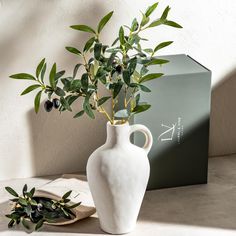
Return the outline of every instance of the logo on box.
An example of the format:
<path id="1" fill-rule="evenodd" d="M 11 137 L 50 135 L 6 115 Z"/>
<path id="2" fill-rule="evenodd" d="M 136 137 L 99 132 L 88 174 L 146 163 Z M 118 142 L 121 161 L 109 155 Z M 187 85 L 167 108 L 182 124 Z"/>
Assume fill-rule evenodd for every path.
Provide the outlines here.
<path id="1" fill-rule="evenodd" d="M 177 122 L 169 125 L 167 125 L 163 123 L 161 125 L 165 130 L 159 135 L 158 140 L 162 142 L 170 141 L 174 141 L 176 139 L 178 144 L 180 144 L 183 136 L 183 131 L 184 129 L 182 119 L 181 117 L 178 117 Z"/>

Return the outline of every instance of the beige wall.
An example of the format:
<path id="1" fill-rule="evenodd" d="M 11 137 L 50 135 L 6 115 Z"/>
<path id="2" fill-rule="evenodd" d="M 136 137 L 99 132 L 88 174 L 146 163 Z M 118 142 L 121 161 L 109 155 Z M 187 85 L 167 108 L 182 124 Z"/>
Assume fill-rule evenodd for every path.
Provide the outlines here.
<path id="1" fill-rule="evenodd" d="M 71 45 L 78 46 L 87 39 L 86 34 L 76 32 L 69 29 L 69 25 L 79 23 L 86 23 L 93 26 L 97 24 L 98 19 L 111 10 L 115 10 L 113 20 L 104 31 L 105 41 L 110 42 L 118 30 L 120 24 L 128 24 L 133 17 L 139 14 L 139 9 L 144 9 L 154 1 L 148 0 L 144 1 L 138 0 L 111 0 L 107 1 L 93 0 L 0 0 L 0 7 L 0 142 L 0 179 L 52 174 L 66 172 L 73 172 L 85 170 L 86 161 L 92 150 L 103 143 L 105 138 L 105 119 L 99 118 L 94 122 L 84 118 L 80 121 L 72 119 L 72 114 L 67 113 L 60 116 L 56 111 L 46 115 L 42 108 L 40 113 L 37 117 L 33 111 L 33 93 L 20 98 L 19 94 L 28 83 L 24 81 L 13 81 L 7 78 L 10 74 L 23 71 L 33 73 L 35 67 L 41 58 L 46 57 L 51 64 L 56 61 L 59 67 L 71 70 L 78 60 L 64 50 L 64 46 Z M 236 19 L 235 15 L 236 5 L 236 0 L 211 0 L 207 1 L 203 0 L 196 1 L 182 0 L 161 1 L 160 7 L 162 11 L 165 5 L 170 4 L 172 8 L 171 17 L 183 25 L 184 30 L 177 30 L 170 28 L 159 28 L 145 34 L 152 39 L 147 44 L 154 45 L 162 40 L 174 40 L 175 44 L 169 48 L 162 51 L 163 54 L 187 53 L 213 71 L 213 82 L 214 88 L 213 92 L 210 146 L 210 155 L 219 155 L 236 152 L 235 120 L 236 116 L 234 101 L 236 88 L 235 79 L 236 56 L 235 52 L 236 48 Z M 224 79 L 225 83 L 217 83 Z"/>

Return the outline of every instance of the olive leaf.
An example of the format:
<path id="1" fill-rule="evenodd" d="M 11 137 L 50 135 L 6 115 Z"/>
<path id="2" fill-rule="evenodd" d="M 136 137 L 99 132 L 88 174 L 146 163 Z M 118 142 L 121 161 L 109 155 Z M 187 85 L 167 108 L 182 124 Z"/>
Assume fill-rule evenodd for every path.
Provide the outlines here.
<path id="1" fill-rule="evenodd" d="M 81 78 L 81 84 L 83 89 L 87 91 L 88 89 L 89 82 L 88 78 L 88 74 L 86 73 L 84 73 Z"/>
<path id="2" fill-rule="evenodd" d="M 40 104 L 41 97 L 42 91 L 39 91 L 35 97 L 34 104 L 35 112 L 38 113 Z"/>
<path id="3" fill-rule="evenodd" d="M 55 94 L 57 94 L 59 96 L 64 96 L 67 94 L 63 91 L 64 90 L 59 87 L 56 87 Z"/>
<path id="4" fill-rule="evenodd" d="M 167 17 L 170 10 L 170 8 L 171 7 L 167 6 L 162 14 L 160 19 L 163 21 L 166 20 Z"/>
<path id="5" fill-rule="evenodd" d="M 151 92 L 151 90 L 147 87 L 141 84 L 138 85 L 143 92 Z"/>
<path id="6" fill-rule="evenodd" d="M 123 85 L 124 84 L 120 81 L 114 84 L 113 93 L 113 98 L 116 98 L 121 90 Z"/>
<path id="7" fill-rule="evenodd" d="M 51 69 L 49 77 L 49 81 L 52 88 L 54 89 L 56 85 L 55 79 L 56 73 L 56 63 L 54 63 Z"/>
<path id="8" fill-rule="evenodd" d="M 130 76 L 131 78 L 130 71 L 128 70 L 124 70 L 123 73 L 123 77 L 124 81 L 128 86 L 130 83 Z"/>
<path id="9" fill-rule="evenodd" d="M 60 101 L 62 106 L 67 110 L 71 112 L 72 112 L 72 110 L 68 102 L 64 97 L 60 97 Z"/>
<path id="10" fill-rule="evenodd" d="M 136 18 L 134 18 L 134 20 L 132 22 L 131 26 L 130 31 L 133 32 L 137 30 L 138 30 L 139 24 Z"/>
<path id="11" fill-rule="evenodd" d="M 166 21 L 165 20 L 164 25 L 166 25 L 177 28 L 184 28 L 182 26 L 177 23 L 173 21 Z"/>
<path id="12" fill-rule="evenodd" d="M 148 104 L 140 104 L 135 107 L 134 108 L 132 111 L 132 113 L 136 113 L 135 114 L 143 112 L 147 110 L 152 106 Z"/>
<path id="13" fill-rule="evenodd" d="M 30 92 L 36 89 L 41 87 L 41 85 L 37 84 L 33 84 L 35 85 L 32 85 L 26 88 L 21 94 L 22 95 L 28 94 Z"/>
<path id="14" fill-rule="evenodd" d="M 59 78 L 60 78 L 65 74 L 65 70 L 64 70 L 57 72 L 55 75 L 55 81 L 57 82 Z"/>
<path id="15" fill-rule="evenodd" d="M 67 45 L 66 50 L 72 53 L 77 55 L 81 55 L 81 52 L 77 49 L 74 47 L 70 47 L 68 46 Z"/>
<path id="16" fill-rule="evenodd" d="M 121 45 L 125 44 L 124 31 L 123 27 L 121 25 L 119 32 L 119 38 Z"/>
<path id="17" fill-rule="evenodd" d="M 12 195 L 16 197 L 18 197 L 18 194 L 10 187 L 5 187 L 5 190 Z"/>
<path id="18" fill-rule="evenodd" d="M 145 13 L 146 17 L 150 16 L 155 9 L 157 8 L 158 4 L 158 2 L 155 3 L 147 8 L 147 9 Z"/>
<path id="19" fill-rule="evenodd" d="M 43 219 L 42 219 L 40 220 L 39 220 L 35 227 L 35 231 L 37 231 L 44 225 L 42 224 L 46 221 Z"/>
<path id="20" fill-rule="evenodd" d="M 77 74 L 79 67 L 83 64 L 80 63 L 78 64 L 76 64 L 73 71 L 73 78 L 75 78 Z"/>
<path id="21" fill-rule="evenodd" d="M 75 114 L 73 118 L 77 118 L 81 117 L 84 113 L 84 110 L 81 110 L 81 111 Z"/>
<path id="22" fill-rule="evenodd" d="M 30 228 L 27 222 L 26 223 L 25 217 L 22 217 L 22 224 L 28 231 Z"/>
<path id="23" fill-rule="evenodd" d="M 74 204 L 68 207 L 69 209 L 79 207 L 77 206 L 81 205 L 81 202 Z"/>
<path id="24" fill-rule="evenodd" d="M 35 192 L 35 187 L 34 187 L 30 190 L 30 194 L 33 196 Z"/>
<path id="25" fill-rule="evenodd" d="M 159 44 L 155 47 L 154 52 L 156 52 L 161 49 L 168 46 L 174 42 L 172 41 L 166 41 L 168 42 L 163 42 Z"/>
<path id="26" fill-rule="evenodd" d="M 151 24 L 147 27 L 150 28 L 155 27 L 163 24 L 163 21 L 161 19 L 157 19 L 159 20 L 156 20 L 150 23 Z"/>
<path id="27" fill-rule="evenodd" d="M 25 194 L 26 193 L 28 188 L 26 183 L 23 187 L 22 193 L 23 193 L 24 196 Z"/>
<path id="28" fill-rule="evenodd" d="M 113 11 L 110 12 L 101 19 L 98 25 L 97 30 L 99 34 L 110 19 L 112 17 L 113 13 Z"/>
<path id="29" fill-rule="evenodd" d="M 85 52 L 87 52 L 91 47 L 95 41 L 95 37 L 93 37 L 89 39 L 86 43 L 83 50 Z"/>
<path id="30" fill-rule="evenodd" d="M 91 26 L 83 25 L 74 25 L 70 26 L 71 28 L 77 30 L 87 32 L 96 34 L 95 30 L 90 27 Z"/>
<path id="31" fill-rule="evenodd" d="M 96 43 L 94 47 L 94 56 L 96 60 L 99 60 L 101 55 L 102 45 L 101 43 Z"/>
<path id="32" fill-rule="evenodd" d="M 149 22 L 150 18 L 144 14 L 142 12 L 142 20 L 140 25 L 142 26 L 140 27 L 144 26 Z"/>
<path id="33" fill-rule="evenodd" d="M 36 80 L 35 77 L 29 74 L 25 73 L 18 73 L 20 74 L 15 74 L 10 76 L 10 78 L 14 79 L 29 80 Z"/>
<path id="34" fill-rule="evenodd" d="M 43 59 L 42 59 L 36 69 L 36 77 L 38 78 L 43 67 L 45 62 L 45 58 Z"/>
<path id="35" fill-rule="evenodd" d="M 66 199 L 71 195 L 72 191 L 71 189 L 70 191 L 66 192 L 62 197 L 62 199 Z"/>
<path id="36" fill-rule="evenodd" d="M 134 72 L 136 68 L 137 62 L 137 58 L 136 57 L 132 58 L 129 62 L 128 70 L 129 70 L 130 75 L 132 75 Z"/>
<path id="37" fill-rule="evenodd" d="M 41 81 L 42 83 L 44 81 L 45 71 L 46 73 L 47 64 L 45 63 L 41 71 L 41 77 L 40 75 Z"/>
<path id="38" fill-rule="evenodd" d="M 100 106 L 110 99 L 112 97 L 109 96 L 105 96 L 107 97 L 103 97 L 98 100 L 97 105 Z"/>
<path id="39" fill-rule="evenodd" d="M 152 60 L 146 64 L 144 65 L 148 66 L 153 65 L 158 65 L 156 64 L 160 65 L 168 63 L 170 61 L 163 59 L 154 59 Z"/>
<path id="40" fill-rule="evenodd" d="M 151 74 L 150 74 L 143 76 L 139 82 L 141 83 L 149 81 L 154 79 L 159 78 L 164 75 L 162 74 L 164 73 L 153 73 Z"/>
<path id="41" fill-rule="evenodd" d="M 86 114 L 92 119 L 96 118 L 95 117 L 90 105 L 89 100 L 89 99 L 90 98 L 86 97 L 83 104 L 83 108 Z"/>

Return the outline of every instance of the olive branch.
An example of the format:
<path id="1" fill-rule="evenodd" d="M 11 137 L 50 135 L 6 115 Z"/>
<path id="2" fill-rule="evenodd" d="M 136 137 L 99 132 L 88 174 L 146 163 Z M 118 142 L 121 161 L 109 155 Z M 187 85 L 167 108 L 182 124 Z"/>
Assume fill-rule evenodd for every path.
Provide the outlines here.
<path id="1" fill-rule="evenodd" d="M 73 46 L 67 46 L 66 50 L 73 54 L 78 58 L 78 62 L 70 76 L 65 76 L 65 70 L 57 70 L 57 66 L 55 62 L 49 72 L 49 83 L 44 82 L 45 73 L 47 69 L 47 64 L 44 58 L 41 60 L 37 67 L 34 75 L 26 73 L 20 73 L 9 76 L 14 79 L 32 80 L 34 84 L 25 89 L 20 95 L 24 95 L 35 90 L 39 90 L 36 95 L 34 101 L 35 112 L 37 113 L 39 109 L 42 93 L 46 93 L 48 98 L 44 105 L 46 111 L 50 111 L 54 108 L 59 109 L 60 112 L 67 111 L 72 112 L 72 104 L 78 99 L 82 99 L 82 107 L 74 114 L 74 118 L 78 118 L 86 114 L 92 119 L 96 118 L 94 112 L 96 111 L 104 115 L 111 124 L 114 124 L 117 119 L 123 123 L 129 120 L 135 114 L 143 112 L 149 109 L 151 105 L 145 102 L 140 102 L 140 97 L 142 92 L 148 93 L 152 91 L 145 85 L 148 81 L 163 77 L 163 73 L 150 73 L 148 68 L 154 65 L 163 65 L 169 61 L 155 57 L 158 51 L 174 42 L 172 41 L 167 41 L 159 43 L 153 48 L 142 48 L 142 42 L 148 40 L 141 37 L 143 31 L 162 25 L 178 28 L 183 28 L 179 24 L 167 18 L 171 7 L 167 6 L 159 18 L 152 20 L 150 17 L 158 6 L 158 1 L 141 13 L 141 19 L 134 18 L 130 26 L 125 25 L 120 27 L 118 34 L 113 43 L 110 45 L 103 44 L 100 40 L 100 34 L 105 26 L 113 15 L 113 11 L 110 12 L 101 19 L 95 29 L 90 26 L 82 24 L 69 26 L 74 30 L 86 32 L 89 36 L 88 40 L 82 48 L 78 49 Z M 100 92 L 99 84 L 103 86 L 109 91 L 110 96 L 103 96 Z M 107 111 L 104 106 L 109 101 L 111 104 L 111 112 Z M 78 71 L 80 71 L 81 76 L 77 76 Z M 53 100 L 52 96 L 57 96 Z"/>
<path id="2" fill-rule="evenodd" d="M 75 204 L 71 204 L 69 198 L 72 191 L 69 191 L 63 195 L 59 201 L 43 197 L 38 197 L 34 196 L 35 192 L 35 188 L 33 188 L 28 192 L 26 183 L 23 188 L 21 196 L 14 190 L 10 187 L 5 187 L 6 191 L 11 194 L 14 198 L 9 200 L 13 203 L 13 207 L 10 214 L 7 214 L 6 217 L 10 219 L 8 226 L 10 228 L 17 224 L 22 224 L 29 231 L 31 224 L 35 224 L 34 230 L 39 230 L 43 226 L 44 222 L 54 223 L 61 219 L 71 219 L 77 215 L 71 210 L 77 207 L 82 203 L 80 202 Z"/>

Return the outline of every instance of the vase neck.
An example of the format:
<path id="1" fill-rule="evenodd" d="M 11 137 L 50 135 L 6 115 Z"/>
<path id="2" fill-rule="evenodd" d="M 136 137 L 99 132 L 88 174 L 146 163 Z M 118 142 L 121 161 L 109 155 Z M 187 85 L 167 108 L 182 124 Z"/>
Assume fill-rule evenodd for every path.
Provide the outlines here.
<path id="1" fill-rule="evenodd" d="M 111 125 L 108 121 L 107 126 L 107 135 L 106 144 L 113 145 L 111 146 L 115 145 L 130 142 L 130 127 L 128 123 L 123 124 L 119 125 Z"/>

